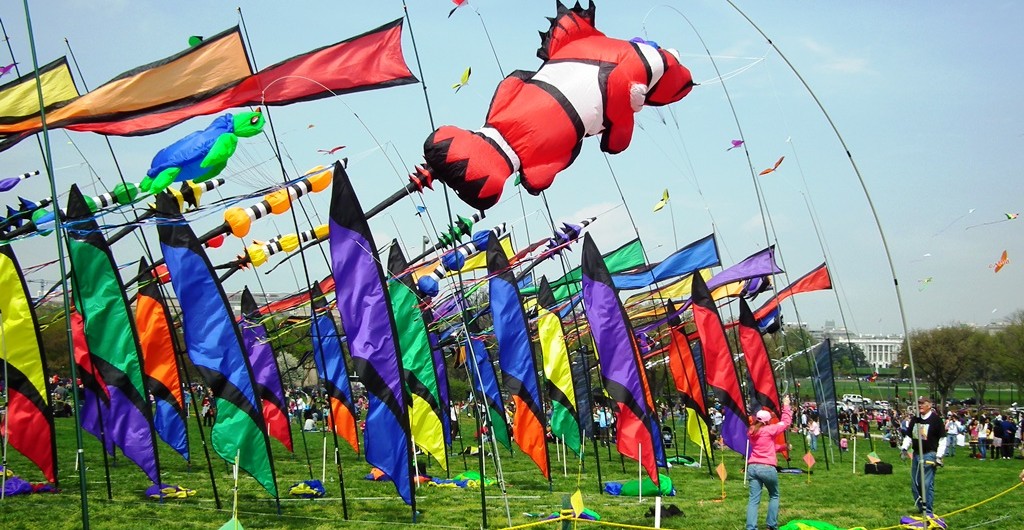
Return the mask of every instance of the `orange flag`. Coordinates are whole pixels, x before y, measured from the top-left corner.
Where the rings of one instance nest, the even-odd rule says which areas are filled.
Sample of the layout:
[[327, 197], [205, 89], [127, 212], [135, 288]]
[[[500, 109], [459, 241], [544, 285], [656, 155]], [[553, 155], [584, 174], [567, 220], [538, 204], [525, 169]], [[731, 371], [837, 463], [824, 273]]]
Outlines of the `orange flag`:
[[814, 456], [810, 453], [806, 453], [803, 458], [804, 462], [805, 462], [809, 470], [816, 462]]

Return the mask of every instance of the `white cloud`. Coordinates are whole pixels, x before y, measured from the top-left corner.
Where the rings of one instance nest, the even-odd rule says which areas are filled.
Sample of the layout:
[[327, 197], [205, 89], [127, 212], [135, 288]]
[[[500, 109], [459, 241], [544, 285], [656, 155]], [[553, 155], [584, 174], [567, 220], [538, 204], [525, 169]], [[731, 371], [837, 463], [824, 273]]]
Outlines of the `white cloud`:
[[820, 58], [822, 68], [833, 72], [845, 74], [862, 74], [873, 73], [867, 58], [852, 56], [845, 56], [829, 47], [809, 38], [802, 39], [803, 45], [813, 54]]

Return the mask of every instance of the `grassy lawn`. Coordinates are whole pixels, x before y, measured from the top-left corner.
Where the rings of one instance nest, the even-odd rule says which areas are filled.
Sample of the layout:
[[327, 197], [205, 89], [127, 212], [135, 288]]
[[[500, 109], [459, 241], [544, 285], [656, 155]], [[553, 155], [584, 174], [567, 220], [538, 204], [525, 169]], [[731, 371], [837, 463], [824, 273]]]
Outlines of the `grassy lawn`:
[[[170, 450], [162, 447], [163, 481], [199, 490], [197, 496], [188, 500], [157, 502], [142, 497], [147, 484], [143, 473], [120, 456], [111, 470], [113, 500], [108, 500], [99, 443], [86, 434], [88, 505], [92, 529], [216, 529], [231, 517], [231, 471], [222, 461], [213, 464], [223, 509], [216, 510], [199, 439], [195, 435], [192, 450], [196, 464], [191, 470]], [[824, 451], [819, 451], [813, 475], [782, 475], [782, 523], [796, 518], [824, 520], [840, 527], [882, 528], [894, 525], [914, 507], [909, 492], [909, 466], [885, 442], [877, 441], [874, 447], [883, 460], [894, 464], [893, 476], [863, 475], [863, 461], [870, 449], [862, 437], [857, 444], [856, 474], [850, 453], [835, 453], [836, 460], [826, 471]], [[249, 477], [240, 480], [239, 517], [246, 529], [406, 528], [411, 524], [410, 509], [398, 499], [391, 485], [363, 480], [370, 467], [352, 452], [342, 450], [350, 521], [344, 522], [337, 477], [332, 465], [327, 474], [328, 499], [311, 500], [282, 499], [282, 515], [277, 515], [274, 501]], [[709, 529], [743, 529], [746, 499], [741, 460], [736, 453], [726, 454], [728, 473], [725, 502], [721, 502], [721, 484], [707, 470], [678, 466], [666, 471], [676, 485], [677, 496], [664, 498], [665, 504], [676, 504], [686, 516], [664, 519], [664, 528]], [[0, 529], [73, 529], [82, 527], [77, 474], [74, 466], [75, 440], [72, 419], [57, 419], [62, 493], [11, 497], [0, 503]], [[944, 514], [978, 503], [1015, 485], [1024, 460], [983, 461], [968, 459], [963, 448], [936, 474], [937, 513]], [[578, 483], [571, 462], [568, 477], [562, 475], [562, 466], [552, 450], [553, 492], [527, 458], [503, 450], [500, 456], [508, 485], [507, 500], [513, 526], [538, 521], [525, 513], [549, 513], [559, 508], [564, 494], [572, 493]], [[417, 494], [418, 528], [480, 528], [480, 490], [422, 487]], [[628, 525], [651, 526], [654, 520], [643, 517], [654, 500], [599, 495], [596, 468], [590, 461], [579, 482], [586, 504], [605, 520]], [[1024, 528], [1024, 488], [1019, 488], [988, 503], [949, 518], [950, 527]], [[302, 437], [295, 431], [296, 455], [288, 454], [274, 441], [279, 486], [284, 495], [293, 483], [309, 478]], [[621, 463], [617, 455], [608, 461], [608, 449], [600, 447], [603, 480], [629, 481], [637, 477], [636, 463]], [[493, 529], [507, 526], [505, 500], [496, 486], [486, 490], [488, 524]], [[320, 476], [323, 435], [306, 433], [315, 478]], [[32, 481], [41, 479], [20, 455], [11, 452], [10, 467]], [[452, 476], [466, 469], [461, 455], [451, 460]], [[429, 472], [443, 478], [444, 472], [434, 463]], [[793, 465], [802, 464], [799, 449], [794, 452]], [[468, 469], [476, 469], [476, 459], [468, 459]], [[684, 448], [693, 456], [693, 444]], [[473, 432], [466, 422], [463, 432]]]

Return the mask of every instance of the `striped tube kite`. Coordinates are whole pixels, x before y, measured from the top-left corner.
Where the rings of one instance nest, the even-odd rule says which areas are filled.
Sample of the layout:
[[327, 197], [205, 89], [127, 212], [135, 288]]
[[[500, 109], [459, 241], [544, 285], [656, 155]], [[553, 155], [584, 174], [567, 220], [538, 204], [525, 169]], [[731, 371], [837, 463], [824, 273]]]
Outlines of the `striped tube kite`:
[[[189, 462], [190, 458], [186, 424], [186, 413], [178, 363], [177, 341], [168, 309], [160, 289], [160, 281], [153, 275], [139, 283], [135, 319], [143, 360], [143, 370], [147, 377], [147, 388], [155, 399], [154, 426], [160, 438]], [[148, 271], [150, 265], [144, 256], [139, 263], [140, 273]]]
[[496, 237], [492, 233], [488, 246], [487, 256], [489, 279], [489, 298], [494, 330], [498, 345], [499, 361], [503, 376], [503, 386], [515, 406], [513, 421], [513, 438], [520, 447], [534, 462], [544, 476], [550, 480], [549, 458], [546, 440], [546, 418], [538, 381], [536, 364], [527, 321], [514, 275]]
[[12, 447], [31, 461], [38, 467], [49, 482], [57, 483], [57, 460], [51, 396], [46, 379], [46, 366], [38, 323], [26, 283], [21, 274], [19, 264], [11, 246], [3, 244], [0, 248], [0, 292], [4, 293], [0, 298], [0, 329], [3, 333], [3, 357], [6, 367], [8, 397], [6, 421], [0, 423], [0, 433]]
[[[438, 375], [426, 325], [410, 275], [392, 280], [388, 284], [389, 297], [398, 333], [397, 337], [402, 357], [402, 364], [405, 372], [403, 377], [410, 396], [409, 411], [410, 433], [415, 444], [438, 461], [447, 470], [447, 462], [445, 450], [445, 426], [442, 418], [448, 417], [447, 404], [442, 405], [439, 390]], [[409, 267], [399, 245], [393, 244], [389, 251], [388, 268], [391, 275], [396, 276]]]
[[242, 318], [239, 324], [244, 345], [253, 373], [256, 394], [262, 401], [262, 411], [268, 434], [282, 443], [289, 451], [293, 451], [293, 440], [287, 413], [287, 406], [279, 368], [265, 328], [259, 321], [258, 306], [247, 286], [242, 292], [241, 307]]
[[278, 495], [273, 463], [260, 399], [256, 394], [256, 385], [240, 333], [223, 289], [212, 273], [211, 265], [205, 251], [190, 227], [184, 222], [173, 198], [168, 194], [158, 194], [156, 204], [158, 212], [173, 222], [158, 225], [161, 248], [181, 310], [181, 317], [186, 349], [192, 362], [203, 377], [207, 388], [212, 390], [217, 413], [211, 436], [213, 449], [226, 461], [234, 462], [238, 454], [238, 466], [251, 475], [272, 495]]
[[543, 366], [552, 408], [550, 423], [552, 433], [557, 439], [564, 440], [565, 445], [579, 455], [581, 448], [580, 423], [576, 405], [576, 396], [569, 357], [561, 321], [558, 316], [549, 310], [555, 303], [554, 297], [546, 278], [542, 276], [538, 293], [537, 302], [538, 316], [536, 322], [543, 359]]
[[739, 385], [739, 381], [723, 325], [707, 285], [699, 274], [695, 274], [692, 286], [692, 309], [697, 330], [702, 347], [705, 364], [705, 372], [707, 384], [722, 405], [723, 422], [721, 428], [721, 436], [728, 447], [741, 454], [747, 455], [747, 430], [749, 422], [744, 400]]
[[582, 262], [582, 279], [584, 304], [598, 355], [605, 389], [616, 402], [618, 409], [617, 447], [620, 454], [639, 462], [655, 484], [659, 484], [658, 465], [663, 463], [664, 458], [653, 400], [632, 329], [619, 299], [610, 274], [589, 232], [584, 239]]
[[83, 317], [85, 334], [92, 363], [106, 384], [109, 412], [102, 418], [105, 436], [143, 470], [154, 484], [160, 484], [159, 463], [153, 419], [142, 369], [143, 361], [134, 320], [115, 261], [82, 194], [76, 185], [72, 185], [67, 204], [66, 226], [73, 292], [76, 306]]
[[313, 320], [310, 330], [313, 347], [313, 355], [319, 379], [326, 389], [330, 407], [330, 428], [339, 436], [346, 440], [356, 453], [360, 452], [355, 416], [355, 407], [347, 368], [345, 362], [338, 329], [319, 284], [312, 288], [312, 302]]
[[339, 161], [334, 166], [329, 235], [332, 271], [335, 279], [337, 304], [355, 370], [366, 389], [369, 402], [364, 435], [366, 462], [383, 471], [395, 485], [400, 496], [415, 509], [413, 490], [413, 466], [408, 409], [409, 403], [402, 383], [403, 367], [398, 347], [396, 326], [390, 309], [383, 272], [377, 262], [376, 249], [367, 221], [345, 169]]

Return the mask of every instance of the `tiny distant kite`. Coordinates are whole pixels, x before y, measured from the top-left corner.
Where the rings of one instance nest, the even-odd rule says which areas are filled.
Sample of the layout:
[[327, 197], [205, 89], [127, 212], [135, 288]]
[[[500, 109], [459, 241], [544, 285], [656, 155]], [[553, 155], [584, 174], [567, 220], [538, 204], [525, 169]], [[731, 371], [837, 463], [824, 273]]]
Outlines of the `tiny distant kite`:
[[452, 85], [452, 87], [455, 91], [457, 93], [463, 86], [467, 85], [471, 75], [471, 67], [467, 67], [463, 73], [461, 77], [459, 82]]
[[416, 205], [416, 211], [415, 216], [420, 216], [428, 210], [425, 206], [417, 205]]
[[775, 163], [773, 167], [763, 170], [758, 174], [762, 176], [776, 171], [783, 161], [785, 156], [781, 156]]
[[657, 202], [653, 209], [654, 212], [661, 210], [664, 206], [668, 204], [669, 200], [669, 193], [666, 187], [663, 191], [661, 200]]
[[965, 228], [965, 230], [981, 226], [985, 226], [1009, 221], [1018, 219], [1019, 213], [1004, 213], [1005, 219], [978, 224], [969, 226]]
[[727, 148], [726, 151], [728, 151], [739, 147], [743, 145], [745, 141], [741, 140], [731, 140], [731, 147]]
[[309, 124], [308, 126], [307, 124], [307, 129], [311, 129], [316, 127], [315, 126], [314, 124]]
[[933, 277], [928, 277], [921, 279], [917, 280], [919, 284], [919, 289], [917, 290], [922, 291], [933, 281]]
[[39, 174], [39, 169], [34, 171], [21, 174], [17, 176], [0, 179], [0, 192], [5, 192], [12, 189], [22, 181], [31, 177]]
[[958, 217], [952, 221], [942, 229], [935, 233], [932, 237], [939, 235], [944, 232], [950, 228], [959, 221], [968, 215], [972, 214], [977, 208], [970, 208], [967, 213], [962, 215]]
[[1003, 267], [1009, 263], [1008, 254], [1006, 250], [1004, 250], [999, 260], [995, 263], [989, 266], [993, 268], [995, 273], [998, 273]]
[[468, 0], [452, 0], [455, 5], [455, 7], [451, 9], [451, 10], [448, 15], [448, 18], [450, 18], [454, 12], [465, 5], [468, 5]]
[[19, 63], [15, 62], [4, 66], [0, 66], [0, 77], [7, 74], [8, 73], [16, 67], [14, 66], [18, 64]]
[[331, 155], [342, 149], [346, 147], [345, 145], [340, 145], [329, 149], [318, 149], [317, 152], [322, 153], [326, 155]]

